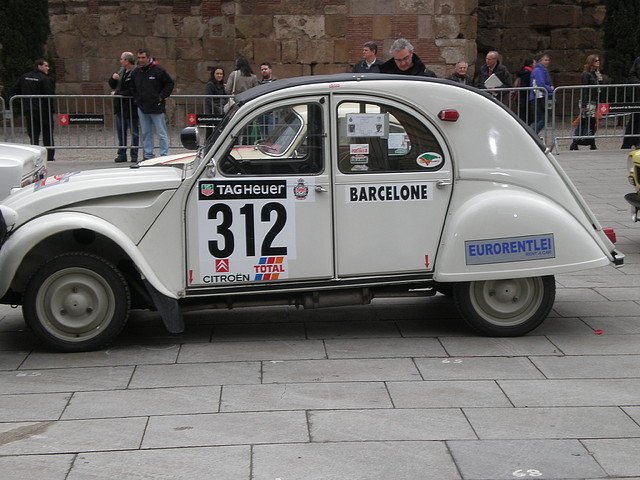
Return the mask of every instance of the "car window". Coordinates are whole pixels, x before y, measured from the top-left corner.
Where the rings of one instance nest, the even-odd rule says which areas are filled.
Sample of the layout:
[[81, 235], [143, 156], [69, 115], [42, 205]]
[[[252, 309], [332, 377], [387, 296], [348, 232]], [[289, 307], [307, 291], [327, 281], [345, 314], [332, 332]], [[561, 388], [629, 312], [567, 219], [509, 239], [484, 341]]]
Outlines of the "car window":
[[283, 175], [318, 174], [324, 170], [324, 131], [322, 106], [317, 103], [305, 103], [279, 107], [253, 116], [246, 121], [233, 147], [218, 161], [220, 170], [226, 175]]
[[338, 165], [341, 172], [348, 173], [413, 171], [436, 170], [442, 166], [444, 161], [442, 149], [429, 127], [412, 115], [392, 106], [368, 102], [343, 102], [338, 105], [337, 115], [339, 137], [338, 142]]

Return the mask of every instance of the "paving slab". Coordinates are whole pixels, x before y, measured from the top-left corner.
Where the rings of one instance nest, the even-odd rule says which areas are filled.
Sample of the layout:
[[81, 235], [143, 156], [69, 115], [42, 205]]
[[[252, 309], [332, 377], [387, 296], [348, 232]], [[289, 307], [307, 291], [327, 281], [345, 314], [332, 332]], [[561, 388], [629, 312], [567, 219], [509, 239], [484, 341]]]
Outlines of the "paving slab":
[[187, 387], [140, 389], [92, 392], [80, 392], [75, 394], [63, 414], [63, 419], [108, 418], [113, 417], [127, 417], [157, 415], [167, 415], [217, 412], [219, 408], [220, 387], [215, 386], [207, 387]]
[[545, 336], [530, 336], [510, 338], [492, 338], [486, 337], [472, 336], [470, 337], [441, 337], [440, 340], [449, 355], [458, 357], [463, 356], [516, 356], [539, 355], [557, 355], [561, 353]]
[[392, 404], [384, 382], [346, 382], [342, 383], [292, 384], [273, 384], [250, 386], [225, 386], [222, 393], [221, 406], [221, 412], [246, 411], [300, 410], [315, 409], [355, 409], [378, 408], [392, 408]]
[[583, 440], [584, 444], [594, 458], [609, 475], [614, 476], [626, 477], [637, 476], [640, 471], [640, 438], [639, 438], [615, 439], [603, 439]]
[[109, 390], [126, 388], [131, 378], [133, 371], [133, 367], [119, 367], [83, 368], [54, 369], [7, 371], [0, 372], [0, 394], [41, 393], [67, 392], [97, 390]]
[[58, 455], [34, 455], [4, 456], [0, 457], [0, 470], [4, 479], [9, 480], [65, 480], [76, 455], [64, 454]]
[[192, 344], [182, 346], [178, 359], [179, 363], [235, 361], [285, 360], [296, 359], [310, 359], [327, 358], [323, 342], [319, 340], [303, 340], [301, 341], [264, 341], [242, 342], [218, 342], [203, 344]]
[[59, 393], [57, 394], [40, 394], [18, 395], [0, 395], [0, 422], [48, 421], [60, 419], [62, 412], [67, 405], [71, 397], [72, 393]]
[[585, 318], [584, 321], [595, 330], [598, 329], [607, 334], [640, 334], [640, 316], [632, 317], [616, 316], [618, 317], [595, 317]]
[[512, 405], [495, 382], [491, 381], [424, 381], [420, 382], [392, 382], [386, 383], [395, 408], [435, 408], [458, 407], [508, 407]]
[[421, 380], [421, 376], [412, 360], [408, 358], [386, 358], [382, 359], [360, 359], [314, 360], [283, 361], [265, 362], [263, 368], [263, 383], [351, 382], [392, 381], [414, 381]]
[[236, 384], [257, 384], [261, 382], [261, 362], [219, 362], [214, 363], [159, 365], [141, 365], [137, 367], [128, 388], [146, 388], [213, 385]]
[[175, 363], [179, 350], [179, 346], [175, 344], [167, 345], [145, 346], [138, 345], [134, 346], [115, 346], [105, 350], [89, 352], [67, 353], [35, 352], [26, 359], [21, 368], [26, 369], [63, 368], [77, 366], [79, 362], [87, 367], [111, 366], [170, 363]]
[[543, 379], [543, 375], [527, 357], [448, 357], [446, 358], [418, 358], [414, 360], [424, 380], [483, 380], [506, 379]]
[[500, 387], [514, 405], [520, 407], [549, 406], [632, 406], [640, 404], [640, 377], [631, 379], [578, 379], [556, 380], [497, 380]]
[[329, 358], [385, 358], [420, 357], [443, 356], [447, 354], [437, 338], [390, 338], [329, 339], [325, 341], [326, 350]]
[[444, 443], [440, 442], [357, 442], [318, 444], [280, 445], [262, 445], [254, 447], [252, 480], [325, 480], [329, 479], [374, 480], [386, 479], [403, 480], [456, 480], [461, 478], [456, 469]]
[[254, 412], [187, 415], [153, 416], [149, 421], [141, 448], [237, 445], [250, 445], [276, 443], [300, 443], [309, 441], [309, 436], [306, 413], [302, 411], [291, 411], [287, 412]]
[[0, 370], [17, 370], [20, 366], [26, 359], [30, 352], [26, 351], [18, 351], [0, 351]]
[[312, 442], [329, 442], [427, 440], [476, 439], [476, 435], [460, 409], [386, 409], [382, 410], [354, 410], [310, 411], [309, 416]]
[[464, 413], [480, 439], [502, 439], [506, 438], [521, 439], [568, 439], [636, 437], [640, 435], [640, 426], [631, 419], [618, 407], [560, 407], [558, 408], [465, 408]]
[[250, 480], [250, 447], [235, 446], [233, 447], [165, 449], [129, 451], [125, 452], [85, 453], [78, 455], [66, 480], [103, 480], [126, 479], [183, 480], [204, 480], [219, 479]]
[[44, 454], [59, 453], [71, 453], [95, 451], [129, 450], [139, 448], [147, 421], [147, 418], [115, 418], [109, 419], [39, 422], [0, 423], [0, 455]]
[[576, 440], [472, 440], [470, 441], [449, 441], [448, 446], [464, 480], [512, 480], [516, 478], [561, 479], [584, 479], [589, 477], [600, 478], [606, 477], [606, 473], [598, 464], [583, 445]]
[[569, 355], [563, 356], [530, 357], [531, 362], [549, 379], [596, 378], [637, 378], [640, 371], [640, 355]]
[[640, 335], [636, 335], [594, 334], [589, 336], [572, 336], [566, 335], [550, 336], [549, 340], [561, 350], [561, 352], [567, 355], [604, 355], [602, 354], [617, 355], [623, 354], [632, 355], [636, 355], [640, 354]]
[[399, 329], [394, 321], [369, 321], [353, 322], [341, 320], [342, 321], [322, 322], [307, 322], [306, 327], [307, 337], [311, 339], [360, 338], [383, 338], [400, 337]]

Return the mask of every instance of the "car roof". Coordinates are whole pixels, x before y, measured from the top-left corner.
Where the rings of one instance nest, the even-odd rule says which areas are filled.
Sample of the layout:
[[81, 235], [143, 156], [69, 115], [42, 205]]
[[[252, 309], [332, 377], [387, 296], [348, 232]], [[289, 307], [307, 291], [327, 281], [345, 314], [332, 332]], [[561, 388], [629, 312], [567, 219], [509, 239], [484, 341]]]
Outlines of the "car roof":
[[329, 75], [305, 76], [281, 79], [265, 84], [258, 85], [236, 95], [235, 99], [237, 103], [242, 104], [266, 94], [291, 87], [329, 83], [341, 83], [352, 82], [389, 80], [421, 82], [440, 83], [452, 85], [473, 90], [477, 92], [482, 92], [477, 89], [444, 79], [440, 79], [429, 77], [401, 75], [395, 74], [363, 74], [344, 73]]

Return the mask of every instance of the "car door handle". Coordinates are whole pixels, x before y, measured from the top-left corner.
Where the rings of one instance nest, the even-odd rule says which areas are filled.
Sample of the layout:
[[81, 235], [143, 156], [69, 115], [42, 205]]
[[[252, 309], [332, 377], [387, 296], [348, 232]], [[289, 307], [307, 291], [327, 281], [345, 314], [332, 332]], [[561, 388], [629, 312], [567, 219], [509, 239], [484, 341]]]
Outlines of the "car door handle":
[[316, 185], [318, 186], [315, 186], [315, 191], [318, 192], [327, 192], [327, 189], [324, 187], [320, 185]]
[[452, 185], [452, 181], [450, 180], [440, 180], [436, 182], [436, 187], [439, 188], [444, 188], [444, 187]]

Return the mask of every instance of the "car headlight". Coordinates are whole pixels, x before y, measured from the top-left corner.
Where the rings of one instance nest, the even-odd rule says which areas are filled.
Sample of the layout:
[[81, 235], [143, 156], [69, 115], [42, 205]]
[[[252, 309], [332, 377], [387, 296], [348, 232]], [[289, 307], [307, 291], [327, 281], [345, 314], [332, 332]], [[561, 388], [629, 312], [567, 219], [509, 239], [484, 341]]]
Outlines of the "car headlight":
[[628, 172], [633, 173], [634, 167], [633, 157], [630, 153], [627, 158], [627, 168]]

